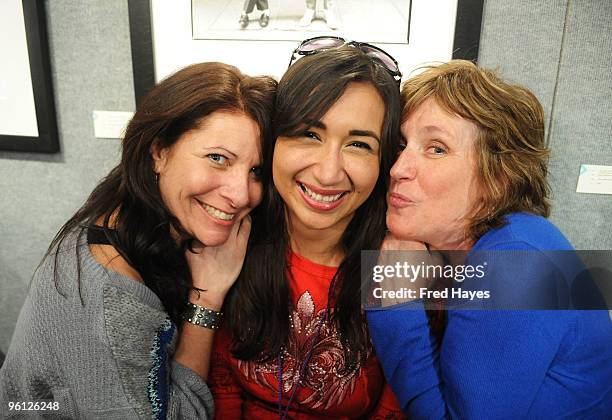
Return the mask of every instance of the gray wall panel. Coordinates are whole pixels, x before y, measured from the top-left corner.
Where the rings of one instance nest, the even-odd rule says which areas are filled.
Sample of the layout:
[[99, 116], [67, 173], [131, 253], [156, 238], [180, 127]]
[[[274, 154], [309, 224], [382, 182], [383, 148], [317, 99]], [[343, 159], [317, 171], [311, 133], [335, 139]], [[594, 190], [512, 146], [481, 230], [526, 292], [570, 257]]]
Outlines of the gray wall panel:
[[507, 2], [500, 0], [486, 0], [484, 11], [479, 64], [491, 68], [497, 68], [505, 79], [529, 87], [542, 102], [546, 116], [547, 139], [551, 150], [550, 181], [553, 192], [553, 209], [551, 219], [578, 249], [612, 249], [612, 232], [606, 226], [612, 217], [612, 198], [608, 195], [580, 194], [575, 192], [580, 163], [612, 165], [612, 140], [610, 106], [611, 88], [610, 69], [612, 45], [610, 28], [612, 4], [609, 0], [588, 1], [560, 0], [541, 2], [529, 1]]
[[134, 109], [127, 0], [90, 0], [85, 3], [73, 0], [46, 0], [51, 62], [61, 148], [61, 154], [48, 156], [0, 152], [0, 194], [2, 198], [0, 209], [0, 315], [0, 351], [6, 352], [15, 323], [34, 270], [55, 233], [68, 218], [84, 201], [97, 182], [119, 161], [119, 140], [94, 139], [92, 110], [130, 111]]
[[567, 0], [522, 1], [487, 0], [485, 4], [478, 64], [485, 67], [497, 69], [504, 78], [515, 83], [521, 84], [533, 91], [540, 100], [544, 108], [547, 121], [550, 117], [557, 70], [561, 48]]
[[611, 108], [612, 84], [610, 69], [612, 62], [612, 34], [610, 27], [612, 20], [612, 4], [609, 0], [583, 1], [570, 0], [560, 65], [557, 92], [554, 103], [549, 143], [552, 153], [550, 168], [554, 197], [553, 218], [578, 249], [612, 249], [612, 195], [583, 194], [575, 192], [580, 164], [612, 165], [612, 112]]

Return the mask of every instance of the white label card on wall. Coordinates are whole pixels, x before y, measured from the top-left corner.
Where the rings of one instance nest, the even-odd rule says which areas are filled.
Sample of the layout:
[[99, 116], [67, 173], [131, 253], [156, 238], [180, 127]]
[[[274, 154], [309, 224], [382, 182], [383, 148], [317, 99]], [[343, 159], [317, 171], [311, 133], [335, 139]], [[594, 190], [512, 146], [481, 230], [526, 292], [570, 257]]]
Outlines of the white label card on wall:
[[581, 193], [604, 194], [612, 194], [612, 166], [581, 164], [580, 171], [576, 191], [576, 192]]
[[108, 111], [98, 111], [94, 110], [93, 115], [95, 138], [102, 138], [119, 139], [123, 137], [126, 128], [129, 121], [132, 117], [134, 113], [132, 112]]

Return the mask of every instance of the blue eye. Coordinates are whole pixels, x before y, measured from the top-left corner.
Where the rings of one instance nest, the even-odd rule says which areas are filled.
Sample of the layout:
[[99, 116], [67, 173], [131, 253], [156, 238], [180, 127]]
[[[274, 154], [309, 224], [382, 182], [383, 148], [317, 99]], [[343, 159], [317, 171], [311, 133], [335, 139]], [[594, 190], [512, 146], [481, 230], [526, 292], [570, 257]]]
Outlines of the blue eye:
[[446, 149], [440, 146], [434, 145], [435, 146], [430, 146], [429, 150], [435, 155], [441, 156], [447, 153]]
[[225, 166], [228, 162], [228, 158], [220, 154], [212, 153], [206, 155], [211, 161], [217, 164]]

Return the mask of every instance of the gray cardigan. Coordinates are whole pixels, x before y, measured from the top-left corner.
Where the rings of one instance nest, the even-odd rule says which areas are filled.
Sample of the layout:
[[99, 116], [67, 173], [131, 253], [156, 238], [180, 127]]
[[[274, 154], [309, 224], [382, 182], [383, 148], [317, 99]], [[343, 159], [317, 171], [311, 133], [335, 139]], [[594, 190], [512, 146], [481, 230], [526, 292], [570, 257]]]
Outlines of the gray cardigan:
[[[0, 371], [0, 418], [21, 418], [44, 417], [51, 414], [69, 418], [103, 419], [168, 418], [213, 418], [212, 396], [205, 382], [193, 371], [172, 360], [178, 332], [168, 318], [158, 297], [145, 285], [106, 269], [96, 262], [91, 254], [84, 234], [71, 234], [64, 242], [58, 252], [58, 280], [56, 288], [53, 277], [55, 253], [46, 258], [35, 273], [27, 298], [21, 311], [5, 362]], [[9, 402], [30, 402], [54, 400], [59, 411], [9, 411]], [[80, 294], [77, 279], [77, 249], [80, 262]]]

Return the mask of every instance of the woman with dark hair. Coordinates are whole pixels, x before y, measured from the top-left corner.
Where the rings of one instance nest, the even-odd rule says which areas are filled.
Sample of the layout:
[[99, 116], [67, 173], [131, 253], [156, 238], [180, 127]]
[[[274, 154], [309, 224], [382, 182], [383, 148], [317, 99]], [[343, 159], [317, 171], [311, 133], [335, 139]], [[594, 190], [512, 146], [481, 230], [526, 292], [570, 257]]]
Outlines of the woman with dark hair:
[[269, 77], [250, 77], [223, 63], [200, 63], [181, 70], [158, 84], [144, 99], [129, 124], [123, 141], [121, 163], [95, 188], [84, 205], [60, 230], [36, 272], [18, 322], [5, 363], [0, 372], [0, 404], [3, 410], [29, 409], [15, 404], [40, 401], [39, 408], [70, 418], [206, 418], [213, 415], [213, 403], [206, 382], [212, 337], [218, 325], [223, 298], [240, 272], [250, 228], [249, 211], [260, 202], [263, 188], [258, 178], [263, 155], [268, 155], [270, 119], [277, 83]]
[[368, 325], [387, 378], [407, 414], [413, 419], [475, 418], [609, 418], [612, 411], [612, 323], [606, 310], [573, 310], [571, 291], [574, 286], [584, 290], [588, 283], [577, 284], [574, 268], [580, 268], [573, 247], [560, 231], [547, 219], [550, 209], [547, 164], [549, 152], [544, 142], [544, 114], [538, 99], [525, 88], [504, 82], [494, 73], [463, 60], [457, 60], [429, 68], [405, 82], [402, 88], [403, 109], [401, 131], [405, 143], [392, 169], [386, 220], [390, 233], [382, 249], [426, 249], [459, 259], [463, 273], [480, 269], [483, 274], [468, 279], [455, 277], [456, 287], [433, 292], [469, 291], [476, 301], [446, 298], [446, 321], [440, 339], [432, 333], [426, 312], [427, 302], [416, 292], [406, 303], [389, 298], [384, 307], [367, 311]]
[[348, 43], [338, 38], [322, 37], [305, 41], [295, 50], [292, 62], [299, 55], [306, 55], [291, 65], [279, 84], [274, 119], [276, 140], [273, 154], [264, 158], [264, 184], [269, 186], [258, 212], [264, 219], [256, 223], [242, 274], [225, 303], [228, 321], [216, 337], [210, 379], [218, 418], [293, 418], [297, 417], [352, 418], [370, 415], [393, 416], [400, 413], [393, 395], [385, 386], [381, 369], [372, 351], [360, 304], [360, 250], [378, 248], [385, 234], [385, 211], [386, 177], [398, 147], [399, 88], [396, 80], [400, 75], [395, 61], [385, 52], [367, 44]]

